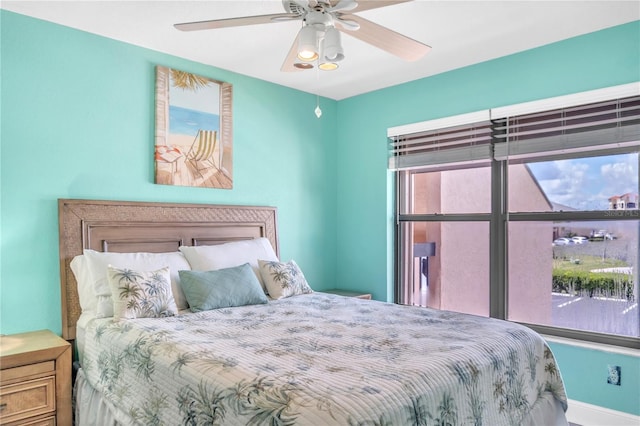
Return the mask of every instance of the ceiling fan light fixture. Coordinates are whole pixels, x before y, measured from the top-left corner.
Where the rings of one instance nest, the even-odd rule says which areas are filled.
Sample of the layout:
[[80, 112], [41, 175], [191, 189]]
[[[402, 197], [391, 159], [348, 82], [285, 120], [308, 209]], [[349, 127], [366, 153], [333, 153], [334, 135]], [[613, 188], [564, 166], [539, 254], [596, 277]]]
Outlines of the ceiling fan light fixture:
[[325, 58], [329, 61], [334, 62], [340, 61], [344, 59], [344, 53], [341, 42], [341, 36], [339, 31], [334, 27], [328, 27], [325, 33], [323, 44], [323, 58]]
[[318, 52], [317, 31], [312, 25], [307, 25], [302, 27], [300, 31], [298, 36], [299, 40], [298, 47], [298, 52], [297, 56], [300, 60], [305, 61], [314, 61], [319, 57]]
[[305, 50], [300, 50], [297, 56], [298, 59], [309, 62], [314, 61], [320, 56], [315, 52], [311, 50], [305, 49]]
[[318, 65], [318, 68], [324, 71], [330, 71], [335, 70], [338, 68], [338, 64], [334, 62], [323, 62]]

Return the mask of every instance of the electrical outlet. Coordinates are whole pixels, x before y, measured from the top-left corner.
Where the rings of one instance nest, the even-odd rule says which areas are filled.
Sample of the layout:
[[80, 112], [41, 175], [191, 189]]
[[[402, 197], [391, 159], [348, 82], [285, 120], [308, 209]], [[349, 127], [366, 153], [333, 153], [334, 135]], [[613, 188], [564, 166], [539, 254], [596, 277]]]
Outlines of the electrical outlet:
[[620, 366], [608, 365], [608, 370], [607, 383], [610, 384], [620, 386], [621, 384], [621, 368]]

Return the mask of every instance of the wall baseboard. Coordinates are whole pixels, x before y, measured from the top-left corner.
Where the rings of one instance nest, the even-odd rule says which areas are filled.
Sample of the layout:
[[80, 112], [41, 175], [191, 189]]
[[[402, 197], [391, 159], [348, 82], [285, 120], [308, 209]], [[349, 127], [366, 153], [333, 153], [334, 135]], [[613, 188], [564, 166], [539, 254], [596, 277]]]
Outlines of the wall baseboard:
[[640, 416], [635, 415], [598, 406], [574, 400], [569, 400], [566, 416], [569, 422], [578, 424], [584, 426], [640, 426]]

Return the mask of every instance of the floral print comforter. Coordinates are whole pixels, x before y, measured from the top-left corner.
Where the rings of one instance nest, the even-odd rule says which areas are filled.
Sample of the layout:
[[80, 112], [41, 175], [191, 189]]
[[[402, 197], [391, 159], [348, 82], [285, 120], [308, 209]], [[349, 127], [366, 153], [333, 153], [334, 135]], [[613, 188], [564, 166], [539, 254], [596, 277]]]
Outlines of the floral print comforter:
[[536, 407], [557, 400], [566, 410], [566, 398], [562, 380], [552, 353], [539, 335], [527, 328], [514, 323], [425, 308], [404, 306], [319, 293], [272, 301], [268, 304], [220, 309], [165, 318], [122, 320], [94, 319], [87, 325], [83, 369], [88, 380], [108, 401], [128, 415], [128, 422], [145, 425], [522, 425]]

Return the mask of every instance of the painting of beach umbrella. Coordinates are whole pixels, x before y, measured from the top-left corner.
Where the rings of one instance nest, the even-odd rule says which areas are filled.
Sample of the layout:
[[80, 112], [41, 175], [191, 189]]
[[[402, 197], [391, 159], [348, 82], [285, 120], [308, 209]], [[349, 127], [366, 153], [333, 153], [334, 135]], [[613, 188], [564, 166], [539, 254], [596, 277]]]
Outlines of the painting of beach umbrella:
[[156, 128], [154, 157], [155, 165], [155, 183], [159, 184], [229, 189], [233, 187], [232, 98], [232, 85], [199, 75], [166, 67], [158, 66], [156, 70]]

